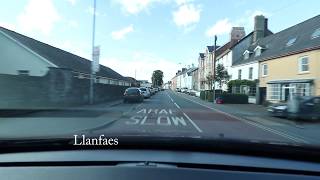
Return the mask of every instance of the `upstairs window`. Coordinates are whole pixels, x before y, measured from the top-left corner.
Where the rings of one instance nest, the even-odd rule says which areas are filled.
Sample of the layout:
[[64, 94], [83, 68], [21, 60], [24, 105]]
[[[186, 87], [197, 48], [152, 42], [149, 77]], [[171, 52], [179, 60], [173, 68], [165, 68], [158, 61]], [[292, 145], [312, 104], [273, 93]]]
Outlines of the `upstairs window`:
[[242, 76], [242, 70], [240, 68], [238, 71], [238, 79], [241, 80]]
[[244, 59], [249, 59], [250, 55], [251, 52], [247, 50], [242, 54], [244, 55]]
[[320, 28], [319, 28], [315, 30], [311, 37], [311, 39], [313, 39], [319, 37], [320, 37]]
[[261, 55], [262, 51], [262, 47], [261, 46], [257, 46], [254, 50], [255, 54], [255, 57], [257, 57]]
[[309, 59], [306, 55], [305, 57], [301, 57], [299, 60], [299, 72], [301, 73], [310, 71], [309, 70]]
[[288, 47], [291, 46], [295, 43], [296, 39], [297, 38], [292, 38], [287, 42], [286, 46]]
[[253, 67], [250, 67], [249, 70], [249, 78], [250, 80], [253, 79]]
[[268, 65], [266, 64], [262, 64], [262, 66], [261, 71], [263, 72], [261, 72], [262, 76], [267, 76], [268, 74]]

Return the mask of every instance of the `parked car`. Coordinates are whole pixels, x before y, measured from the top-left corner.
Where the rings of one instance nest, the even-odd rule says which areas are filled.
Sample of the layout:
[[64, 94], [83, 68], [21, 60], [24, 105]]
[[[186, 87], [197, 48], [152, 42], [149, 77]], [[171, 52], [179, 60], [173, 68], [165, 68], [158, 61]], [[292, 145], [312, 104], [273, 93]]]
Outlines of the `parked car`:
[[176, 92], [181, 92], [181, 89], [180, 88], [176, 88]]
[[151, 95], [154, 95], [155, 93], [155, 89], [151, 87], [149, 88], [150, 90]]
[[151, 96], [151, 94], [148, 88], [146, 87], [143, 87], [139, 88], [142, 93], [145, 99], [146, 98], [150, 98]]
[[143, 102], [144, 98], [143, 94], [142, 93], [139, 88], [133, 87], [131, 87], [126, 89], [123, 97], [123, 101], [124, 103], [129, 102], [134, 102], [132, 101], [139, 102]]
[[297, 96], [298, 97], [293, 97], [292, 99], [288, 101], [287, 113], [287, 117], [290, 119], [299, 119], [312, 120], [317, 119], [315, 120], [320, 120], [320, 96], [305, 96], [301, 97]]
[[183, 93], [187, 93], [188, 89], [189, 88], [182, 88], [181, 91]]
[[268, 107], [267, 109], [268, 113], [272, 116], [279, 117], [287, 117], [287, 107], [288, 107], [286, 103], [277, 103], [279, 104], [274, 104]]

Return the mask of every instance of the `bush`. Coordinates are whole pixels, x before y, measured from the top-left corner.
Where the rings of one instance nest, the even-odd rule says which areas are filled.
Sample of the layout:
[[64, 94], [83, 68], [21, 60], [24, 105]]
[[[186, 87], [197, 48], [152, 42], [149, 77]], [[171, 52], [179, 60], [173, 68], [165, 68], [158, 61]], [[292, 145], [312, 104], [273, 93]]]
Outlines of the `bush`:
[[207, 96], [206, 100], [210, 102], [213, 102], [213, 91], [211, 90], [207, 90], [206, 93], [206, 98]]
[[205, 100], [205, 91], [200, 91], [200, 99]]
[[248, 95], [242, 94], [223, 94], [218, 97], [222, 98], [224, 103], [229, 104], [248, 104]]

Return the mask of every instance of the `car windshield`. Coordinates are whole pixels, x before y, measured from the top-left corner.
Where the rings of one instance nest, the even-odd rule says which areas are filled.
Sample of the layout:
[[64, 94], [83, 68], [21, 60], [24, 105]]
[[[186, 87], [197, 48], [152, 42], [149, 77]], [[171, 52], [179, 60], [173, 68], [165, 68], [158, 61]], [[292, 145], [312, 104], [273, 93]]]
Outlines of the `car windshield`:
[[206, 139], [227, 141], [231, 140], [260, 143], [270, 146], [277, 144], [297, 145], [302, 146], [311, 145], [320, 147], [320, 60], [319, 13], [320, 1], [307, 1], [275, 0], [254, 2], [243, 0], [212, 1], [208, 0], [106, 0], [11, 0], [2, 2], [0, 8], [0, 140], [26, 139], [91, 136], [115, 136], [175, 138]]

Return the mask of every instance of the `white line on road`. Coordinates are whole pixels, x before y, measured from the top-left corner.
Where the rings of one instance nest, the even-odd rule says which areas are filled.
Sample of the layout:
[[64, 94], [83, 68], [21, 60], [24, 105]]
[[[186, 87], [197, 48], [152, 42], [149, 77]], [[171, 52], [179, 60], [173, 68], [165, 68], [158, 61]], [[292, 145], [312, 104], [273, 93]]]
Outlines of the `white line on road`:
[[186, 116], [188, 115], [183, 112], [184, 115], [195, 128], [201, 133], [203, 132], [192, 120], [189, 116]]
[[187, 115], [187, 114], [183, 112], [178, 104], [173, 101], [173, 100], [167, 92], [166, 93], [167, 95], [175, 105], [179, 110], [180, 108], [180, 110], [188, 120], [195, 128], [196, 129], [201, 133], [204, 132], [194, 123], [196, 122], [192, 121], [192, 119], [188, 116]]
[[210, 107], [195, 101], [188, 98], [184, 97], [180, 95], [177, 96], [179, 96], [194, 103], [198, 104], [204, 107], [208, 108], [212, 110], [214, 110], [220, 113], [228, 116], [239, 120], [243, 122], [259, 128], [269, 132], [271, 132], [278, 135], [286, 138], [296, 142], [301, 143], [309, 144], [309, 142], [303, 139], [295, 137], [280, 131], [264, 126], [255, 122], [249, 121], [245, 119], [238, 117], [235, 116], [222, 111], [215, 108]]

